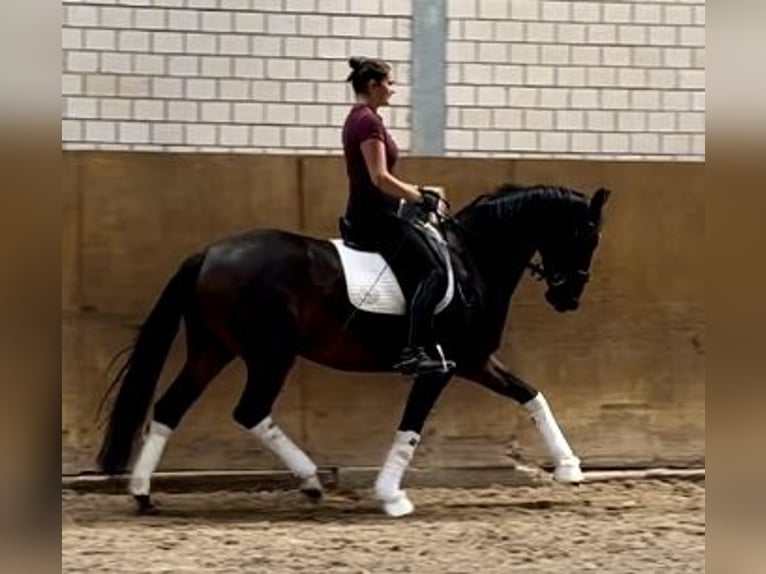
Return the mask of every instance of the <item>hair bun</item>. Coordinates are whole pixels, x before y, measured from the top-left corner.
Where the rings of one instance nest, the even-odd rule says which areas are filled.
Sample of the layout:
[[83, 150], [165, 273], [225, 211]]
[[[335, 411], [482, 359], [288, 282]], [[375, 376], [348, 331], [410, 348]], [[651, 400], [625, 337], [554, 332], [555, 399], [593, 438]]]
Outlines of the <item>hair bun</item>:
[[360, 57], [351, 57], [348, 61], [349, 66], [355, 71], [359, 70], [363, 64], [366, 58]]

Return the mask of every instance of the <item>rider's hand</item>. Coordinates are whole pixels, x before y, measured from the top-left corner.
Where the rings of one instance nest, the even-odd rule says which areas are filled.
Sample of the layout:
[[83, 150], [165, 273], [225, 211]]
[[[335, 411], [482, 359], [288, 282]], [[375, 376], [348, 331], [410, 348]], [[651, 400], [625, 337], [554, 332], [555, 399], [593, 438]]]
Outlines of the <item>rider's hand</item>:
[[448, 215], [449, 213], [449, 204], [446, 199], [446, 196], [442, 196], [442, 201], [439, 202], [438, 211], [439, 215], [444, 216]]
[[419, 189], [432, 193], [436, 195], [440, 198], [437, 205], [437, 213], [443, 216], [449, 214], [449, 205], [446, 199], [446, 195], [444, 187], [439, 186], [424, 186]]
[[446, 201], [446, 195], [445, 188], [441, 186], [426, 186], [425, 189], [427, 189], [438, 195], [441, 199]]
[[424, 186], [424, 189], [427, 189], [438, 195], [443, 199], [446, 199], [446, 196], [444, 187], [440, 186], [434, 186], [428, 185], [430, 186]]
[[438, 207], [438, 214], [445, 217], [449, 212], [449, 204], [447, 200], [445, 188], [440, 186], [430, 186], [429, 188], [439, 195], [442, 201], [439, 202]]

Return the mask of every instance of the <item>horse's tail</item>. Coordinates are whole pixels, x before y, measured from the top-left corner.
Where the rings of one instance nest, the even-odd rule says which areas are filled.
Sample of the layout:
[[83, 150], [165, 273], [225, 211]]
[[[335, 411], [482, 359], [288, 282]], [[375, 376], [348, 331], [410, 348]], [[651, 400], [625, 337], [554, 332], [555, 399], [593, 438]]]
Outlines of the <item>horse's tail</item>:
[[100, 470], [111, 475], [122, 472], [128, 464], [134, 444], [148, 412], [161, 371], [179, 327], [181, 318], [192, 293], [204, 259], [204, 253], [189, 257], [167, 284], [145, 322], [141, 326], [129, 357], [113, 380], [106, 394], [119, 384], [119, 390], [110, 413], [105, 434], [97, 459]]

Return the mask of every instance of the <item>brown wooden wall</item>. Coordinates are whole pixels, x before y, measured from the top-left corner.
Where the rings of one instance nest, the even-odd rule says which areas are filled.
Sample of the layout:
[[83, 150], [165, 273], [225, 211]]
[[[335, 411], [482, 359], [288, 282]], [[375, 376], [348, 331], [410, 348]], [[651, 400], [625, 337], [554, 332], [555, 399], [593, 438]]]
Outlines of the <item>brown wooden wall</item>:
[[[407, 180], [446, 186], [455, 209], [501, 182], [563, 184], [589, 193], [602, 185], [613, 190], [602, 241], [581, 311], [559, 316], [542, 300], [542, 286], [525, 278], [513, 302], [500, 355], [517, 373], [545, 392], [575, 450], [589, 467], [699, 463], [704, 457], [704, 354], [703, 251], [704, 239], [703, 164], [405, 158], [399, 173]], [[64, 473], [93, 469], [93, 455], [99, 439], [95, 411], [106, 384], [106, 369], [112, 355], [130, 343], [135, 329], [182, 258], [213, 240], [254, 227], [276, 227], [328, 237], [337, 236], [336, 221], [345, 204], [345, 175], [341, 159], [304, 156], [65, 152], [63, 156], [64, 220], [62, 242], [63, 369], [62, 440]], [[299, 361], [274, 414], [280, 425], [322, 465], [378, 466], [390, 443], [409, 386], [405, 379], [391, 375], [349, 375]], [[545, 461], [537, 432], [518, 406], [459, 379], [445, 393], [429, 421], [417, 466], [504, 465], [510, 454]], [[189, 414], [170, 443], [162, 467], [168, 469], [278, 468], [274, 461], [230, 418], [245, 376], [241, 365], [234, 363], [213, 385]], [[163, 389], [181, 360], [180, 336], [160, 384]]]

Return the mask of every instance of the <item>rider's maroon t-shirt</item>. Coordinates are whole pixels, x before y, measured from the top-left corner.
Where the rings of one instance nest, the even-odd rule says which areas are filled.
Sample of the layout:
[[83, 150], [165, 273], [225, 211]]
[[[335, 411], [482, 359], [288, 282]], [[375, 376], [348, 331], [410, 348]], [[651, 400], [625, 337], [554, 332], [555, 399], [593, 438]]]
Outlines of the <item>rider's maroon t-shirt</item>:
[[392, 172], [398, 156], [398, 148], [385, 127], [381, 118], [367, 106], [359, 104], [353, 107], [346, 118], [342, 134], [347, 173], [350, 187], [348, 204], [346, 214], [350, 219], [360, 222], [368, 221], [380, 214], [396, 214], [400, 200], [383, 192], [375, 186], [370, 177], [361, 148], [363, 142], [370, 139], [378, 139], [384, 143], [387, 167]]

